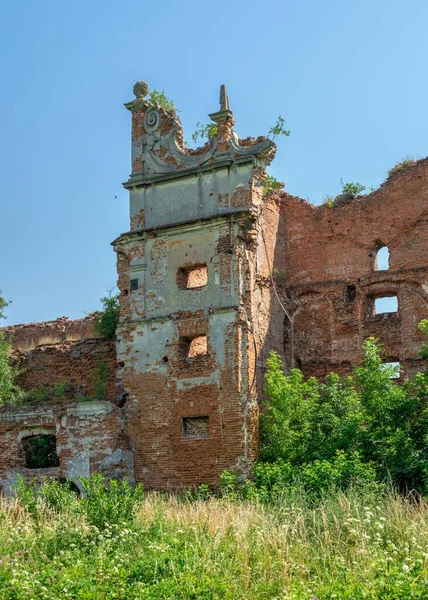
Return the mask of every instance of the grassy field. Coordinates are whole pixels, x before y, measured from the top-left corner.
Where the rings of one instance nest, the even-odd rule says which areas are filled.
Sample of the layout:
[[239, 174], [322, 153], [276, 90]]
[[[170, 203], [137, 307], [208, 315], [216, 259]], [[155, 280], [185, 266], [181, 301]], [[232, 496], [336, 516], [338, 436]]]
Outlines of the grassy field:
[[136, 599], [155, 598], [200, 599], [294, 599], [298, 600], [357, 599], [428, 599], [428, 528], [427, 503], [407, 501], [392, 493], [378, 498], [359, 496], [355, 493], [332, 493], [315, 506], [305, 502], [302, 496], [288, 497], [274, 505], [266, 506], [222, 499], [186, 500], [149, 493], [136, 505], [134, 519], [131, 515], [122, 523], [95, 527], [80, 501], [65, 502], [57, 509], [40, 500], [27, 511], [18, 501], [0, 503], [0, 600], [23, 599]]

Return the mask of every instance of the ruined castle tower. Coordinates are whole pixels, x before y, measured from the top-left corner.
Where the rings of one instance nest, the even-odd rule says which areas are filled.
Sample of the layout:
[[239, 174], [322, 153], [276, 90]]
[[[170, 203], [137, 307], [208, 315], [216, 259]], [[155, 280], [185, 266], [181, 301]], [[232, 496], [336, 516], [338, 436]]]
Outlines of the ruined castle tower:
[[267, 334], [269, 315], [269, 299], [263, 304], [263, 296], [269, 295], [269, 267], [265, 250], [272, 242], [260, 239], [262, 183], [265, 168], [274, 156], [275, 145], [266, 138], [240, 140], [233, 129], [234, 120], [225, 88], [221, 86], [219, 111], [210, 115], [218, 133], [202, 148], [190, 151], [184, 147], [181, 126], [176, 113], [147, 100], [148, 86], [140, 81], [134, 88], [136, 99], [125, 105], [132, 114], [132, 173], [125, 185], [130, 194], [130, 229], [113, 242], [117, 257], [120, 298], [120, 323], [117, 331], [119, 376], [127, 395], [125, 407], [127, 433], [134, 452], [136, 481], [142, 481], [149, 487], [174, 487], [202, 482], [215, 483], [223, 469], [233, 468], [246, 472], [257, 454], [258, 443], [257, 362]]

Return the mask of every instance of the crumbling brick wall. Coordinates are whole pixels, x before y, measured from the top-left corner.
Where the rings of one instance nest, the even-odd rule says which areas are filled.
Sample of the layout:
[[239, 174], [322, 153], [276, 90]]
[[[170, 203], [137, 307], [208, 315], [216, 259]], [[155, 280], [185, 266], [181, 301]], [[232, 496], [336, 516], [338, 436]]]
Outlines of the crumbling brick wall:
[[[296, 363], [309, 375], [323, 375], [333, 370], [343, 373], [348, 372], [361, 358], [362, 341], [369, 336], [375, 336], [384, 344], [386, 359], [399, 362], [406, 373], [410, 374], [422, 367], [418, 353], [422, 338], [417, 326], [420, 320], [428, 317], [428, 159], [424, 159], [388, 178], [380, 188], [369, 195], [347, 200], [335, 207], [311, 205], [305, 201], [287, 194], [282, 195], [284, 225], [280, 237], [285, 242], [285, 263], [283, 268], [279, 265], [276, 281], [283, 291], [284, 302], [289, 302], [293, 312]], [[373, 303], [375, 299], [395, 295], [398, 299], [398, 311], [394, 313], [373, 315]], [[377, 251], [382, 245], [389, 248], [389, 269], [376, 271], [375, 259]], [[290, 355], [290, 326], [284, 322], [284, 337], [286, 350]]]
[[[84, 396], [94, 397], [97, 385], [105, 388], [105, 399], [115, 402], [119, 399], [121, 392], [116, 380], [116, 357], [115, 340], [98, 338], [94, 329], [95, 315], [91, 315], [83, 319], [69, 320], [65, 316], [54, 321], [11, 326], [3, 329], [12, 341], [13, 357], [22, 371], [17, 381], [25, 391], [29, 392], [41, 386], [52, 389], [55, 384], [65, 383], [69, 384], [67, 393], [69, 399]], [[100, 380], [100, 369], [106, 372]]]
[[[116, 355], [115, 340], [97, 338], [94, 331], [94, 314], [86, 318], [71, 321], [64, 317], [50, 322], [21, 325], [5, 328], [13, 343], [13, 358], [23, 370], [17, 381], [29, 396], [18, 406], [0, 406], [0, 491], [10, 493], [12, 486], [17, 483], [18, 473], [28, 481], [35, 478], [40, 481], [45, 477], [70, 480], [81, 489], [80, 477], [87, 477], [94, 472], [100, 472], [110, 477], [125, 478], [133, 482], [133, 455], [124, 431], [123, 411], [121, 407], [123, 396], [116, 378]], [[58, 463], [42, 468], [34, 468], [26, 464], [25, 441], [38, 436], [50, 436], [56, 447]], [[54, 393], [55, 384], [67, 384], [59, 396]]]

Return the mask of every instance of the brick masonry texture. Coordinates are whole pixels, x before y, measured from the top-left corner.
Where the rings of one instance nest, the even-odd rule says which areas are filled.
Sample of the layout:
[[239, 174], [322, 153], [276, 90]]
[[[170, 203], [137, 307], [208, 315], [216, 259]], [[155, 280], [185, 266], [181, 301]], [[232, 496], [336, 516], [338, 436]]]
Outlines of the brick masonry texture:
[[[218, 126], [218, 136], [197, 150], [183, 148], [181, 125], [176, 115], [144, 99], [146, 85], [138, 85], [136, 99], [126, 105], [132, 114], [132, 174], [125, 186], [130, 192], [130, 229], [112, 242], [117, 258], [120, 316], [116, 340], [99, 340], [94, 333], [94, 315], [73, 322], [63, 317], [52, 322], [5, 328], [12, 337], [15, 357], [24, 368], [19, 381], [26, 390], [68, 382], [62, 398], [50, 393], [44, 402], [28, 402], [17, 408], [0, 408], [0, 485], [7, 494], [20, 472], [26, 477], [69, 477], [78, 484], [78, 477], [99, 470], [108, 476], [143, 482], [147, 488], [175, 489], [200, 483], [217, 484], [220, 473], [226, 468], [248, 473], [258, 453], [258, 423], [266, 360], [271, 350], [279, 352], [287, 368], [298, 365], [306, 375], [324, 376], [333, 370], [345, 375], [361, 359], [361, 344], [370, 334], [382, 340], [388, 361], [399, 362], [405, 375], [413, 374], [424, 366], [417, 352], [423, 339], [416, 326], [428, 313], [428, 158], [395, 172], [378, 190], [368, 195], [341, 201], [336, 207], [317, 206], [278, 190], [262, 196], [265, 169], [274, 156], [275, 146], [265, 138], [240, 140], [232, 129], [234, 121], [224, 88], [219, 111], [209, 116]], [[55, 434], [60, 466], [34, 470], [26, 467], [22, 441], [27, 435]], [[398, 297], [396, 313], [373, 315], [374, 300], [386, 296]], [[383, 245], [389, 247], [389, 270], [376, 270], [376, 253]], [[103, 397], [95, 400], [100, 359], [106, 368]]]

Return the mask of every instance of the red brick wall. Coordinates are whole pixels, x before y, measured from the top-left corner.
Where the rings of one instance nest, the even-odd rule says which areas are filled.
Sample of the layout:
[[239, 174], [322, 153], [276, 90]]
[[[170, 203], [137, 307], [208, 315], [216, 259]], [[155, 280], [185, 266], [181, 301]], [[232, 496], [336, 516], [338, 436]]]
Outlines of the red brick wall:
[[[21, 404], [14, 407], [0, 406], [0, 490], [9, 493], [19, 473], [28, 481], [35, 478], [41, 481], [43, 477], [69, 478], [80, 487], [78, 476], [88, 477], [92, 472], [100, 472], [110, 477], [124, 477], [133, 481], [133, 455], [124, 431], [121, 389], [117, 386], [116, 341], [96, 338], [94, 331], [94, 314], [86, 318], [72, 321], [64, 317], [51, 322], [26, 324], [5, 328], [13, 342], [13, 356], [23, 370], [18, 381], [30, 396]], [[42, 433], [55, 435], [60, 466], [42, 469], [31, 469], [26, 467], [22, 438]], [[108, 368], [102, 382], [105, 387], [105, 395], [98, 400], [93, 400], [100, 377], [99, 370], [100, 362]], [[63, 395], [57, 398], [53, 393], [54, 384], [68, 383]], [[34, 389], [46, 388], [46, 396], [34, 399]]]
[[55, 384], [67, 382], [70, 386], [69, 399], [83, 395], [93, 396], [97, 382], [100, 363], [105, 364], [108, 370], [105, 383], [107, 399], [114, 402], [121, 395], [116, 383], [116, 355], [115, 340], [97, 338], [94, 329], [95, 314], [83, 319], [71, 320], [65, 317], [53, 321], [12, 326], [4, 329], [12, 341], [13, 355], [22, 370], [19, 380], [20, 385], [28, 392], [41, 385], [51, 388]]
[[[298, 198], [285, 194], [282, 199], [284, 226], [282, 236], [286, 244], [284, 269], [277, 276], [277, 283], [289, 292], [293, 304], [296, 357], [306, 373], [320, 375], [333, 370], [345, 372], [360, 359], [361, 344], [366, 337], [374, 335], [384, 343], [387, 359], [400, 361], [409, 373], [417, 369], [418, 351], [422, 338], [417, 329], [418, 322], [428, 316], [428, 159], [424, 159], [391, 177], [376, 191], [367, 196], [350, 200], [334, 208], [313, 206]], [[398, 315], [383, 318], [368, 316], [370, 302], [374, 297], [397, 295], [399, 304]], [[390, 266], [388, 271], [374, 271], [373, 263], [379, 245], [387, 245], [390, 252]], [[355, 286], [355, 300], [345, 300], [348, 285]]]

